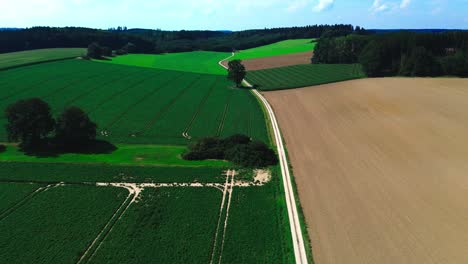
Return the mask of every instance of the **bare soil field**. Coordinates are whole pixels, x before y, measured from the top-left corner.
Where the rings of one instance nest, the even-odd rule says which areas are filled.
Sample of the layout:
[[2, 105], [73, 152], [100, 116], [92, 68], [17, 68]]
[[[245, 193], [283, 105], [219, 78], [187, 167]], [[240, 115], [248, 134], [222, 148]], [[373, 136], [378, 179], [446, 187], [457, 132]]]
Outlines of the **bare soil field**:
[[319, 264], [334, 263], [468, 263], [468, 80], [443, 78], [435, 79], [386, 78], [382, 79], [365, 79], [299, 89], [264, 93], [274, 108], [284, 135], [293, 167], [301, 202], [309, 229], [315, 261]]
[[[310, 64], [313, 53], [313, 51], [305, 52], [286, 55], [277, 56], [254, 59], [244, 60], [242, 61], [247, 70], [250, 71], [266, 69], [282, 67], [294, 65], [306, 64]], [[227, 66], [229, 60], [223, 62], [223, 65]]]

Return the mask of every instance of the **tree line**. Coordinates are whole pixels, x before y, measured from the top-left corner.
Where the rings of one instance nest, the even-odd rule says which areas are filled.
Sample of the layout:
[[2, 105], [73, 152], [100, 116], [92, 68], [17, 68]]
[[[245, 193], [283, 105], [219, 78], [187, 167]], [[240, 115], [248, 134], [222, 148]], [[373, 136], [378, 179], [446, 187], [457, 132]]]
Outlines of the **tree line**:
[[133, 43], [136, 47], [138, 53], [155, 53], [180, 52], [200, 50], [229, 52], [233, 50], [240, 50], [270, 44], [281, 40], [305, 38], [318, 38], [326, 32], [337, 32], [341, 35], [366, 32], [363, 28], [340, 24], [338, 25], [314, 25], [302, 27], [291, 27], [240, 31], [236, 32], [224, 31], [171, 31], [121, 28], [107, 30], [73, 27], [58, 28], [48, 27], [39, 27], [10, 31], [0, 31], [0, 53], [10, 52], [34, 49], [49, 48], [86, 47], [91, 43], [96, 42], [103, 46], [116, 51], [128, 43]]
[[365, 35], [350, 34], [346, 36], [330, 37], [325, 36], [318, 41], [312, 60], [313, 63], [360, 63], [369, 77], [389, 76], [455, 76], [468, 77], [468, 31], [449, 31], [447, 32], [431, 33], [400, 32], [383, 34]]

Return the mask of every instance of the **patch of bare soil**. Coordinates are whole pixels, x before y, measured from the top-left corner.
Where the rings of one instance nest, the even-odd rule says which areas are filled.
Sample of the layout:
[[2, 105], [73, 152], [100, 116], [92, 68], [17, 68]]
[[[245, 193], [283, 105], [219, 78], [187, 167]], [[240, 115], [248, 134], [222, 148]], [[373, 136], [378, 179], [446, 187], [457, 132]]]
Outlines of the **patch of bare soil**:
[[300, 89], [264, 93], [275, 110], [286, 141], [311, 239], [315, 261], [319, 264], [332, 263], [468, 263], [467, 245], [468, 231], [468, 80], [451, 78], [423, 79], [399, 78], [358, 80]]
[[[243, 60], [242, 62], [248, 72], [249, 71], [260, 70], [265, 69], [281, 67], [296, 65], [305, 64], [310, 64], [313, 55], [313, 51], [310, 52], [298, 53], [286, 55], [269, 57], [256, 59]], [[221, 62], [223, 65], [227, 67], [229, 60]]]

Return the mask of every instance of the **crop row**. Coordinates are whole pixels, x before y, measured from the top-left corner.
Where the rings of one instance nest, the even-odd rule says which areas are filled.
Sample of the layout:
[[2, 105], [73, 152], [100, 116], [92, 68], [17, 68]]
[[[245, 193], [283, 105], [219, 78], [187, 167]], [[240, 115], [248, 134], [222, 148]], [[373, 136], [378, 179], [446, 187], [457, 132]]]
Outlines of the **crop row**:
[[[106, 133], [98, 133], [102, 138], [117, 143], [140, 143], [184, 145], [190, 142], [181, 135], [184, 131], [194, 138], [219, 135], [226, 136], [238, 133], [248, 134], [257, 139], [264, 139], [265, 122], [259, 105], [247, 90], [234, 89], [225, 76], [201, 74], [187, 72], [160, 70], [75, 60], [49, 63], [26, 67], [31, 70], [18, 69], [0, 72], [0, 76], [10, 80], [0, 92], [0, 108], [4, 109], [10, 104], [18, 100], [33, 97], [40, 97], [50, 104], [55, 116], [66, 107], [71, 105], [82, 107], [98, 125], [98, 130]], [[0, 141], [6, 141], [5, 129], [0, 129]], [[0, 117], [0, 126], [4, 127], [6, 121], [4, 117]], [[15, 75], [22, 76], [16, 80]]]
[[261, 90], [274, 90], [296, 88], [323, 84], [366, 77], [360, 64], [310, 64], [308, 65], [298, 65], [278, 68], [255, 71], [248, 72], [247, 79], [251, 84], [256, 86]]
[[76, 262], [82, 252], [96, 236], [126, 196], [127, 190], [115, 188], [99, 188], [92, 186], [56, 186], [41, 192], [7, 217], [1, 220], [0, 229], [0, 254], [4, 263], [69, 263]]

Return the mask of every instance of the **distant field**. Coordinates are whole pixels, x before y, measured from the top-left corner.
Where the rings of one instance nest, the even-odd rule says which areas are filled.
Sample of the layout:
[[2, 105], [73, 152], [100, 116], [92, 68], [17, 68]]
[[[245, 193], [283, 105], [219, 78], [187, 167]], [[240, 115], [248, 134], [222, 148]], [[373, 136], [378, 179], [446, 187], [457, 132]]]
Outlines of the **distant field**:
[[312, 39], [297, 39], [293, 40], [288, 40], [282, 41], [268, 45], [262, 46], [255, 48], [244, 50], [238, 51], [234, 57], [229, 60], [239, 59], [243, 60], [261, 58], [267, 57], [284, 55], [296, 53], [300, 53], [313, 51], [315, 47], [316, 43], [312, 43]]
[[[192, 142], [181, 135], [185, 132], [194, 139], [207, 136], [227, 136], [238, 133], [246, 134], [256, 139], [267, 141], [266, 124], [263, 113], [258, 102], [247, 90], [233, 88], [233, 84], [227, 80], [225, 76], [201, 74], [186, 72], [150, 69], [77, 60], [71, 60], [31, 66], [0, 72], [0, 108], [3, 112], [8, 105], [20, 99], [40, 97], [50, 104], [55, 115], [69, 105], [82, 107], [99, 126], [98, 133], [100, 138], [116, 143], [135, 143], [177, 145], [185, 145]], [[4, 129], [0, 129], [0, 142], [7, 140]], [[6, 121], [5, 117], [0, 117], [0, 127], [4, 127]]]
[[228, 166], [232, 164], [224, 161], [215, 160], [199, 161], [189, 161], [182, 159], [182, 154], [186, 151], [186, 147], [182, 146], [166, 146], [135, 144], [136, 145], [122, 144], [118, 144], [114, 152], [107, 154], [75, 154], [71, 153], [63, 154], [57, 154], [58, 156], [45, 157], [29, 156], [25, 155], [14, 146], [7, 146], [6, 151], [1, 153], [0, 157], [0, 161], [15, 162], [66, 163], [95, 163], [111, 165], [135, 165], [158, 166], [191, 166], [195, 167], [206, 166]]
[[50, 61], [68, 58], [72, 58], [81, 56], [86, 53], [86, 49], [82, 48], [58, 48], [56, 49], [45, 49], [33, 50], [17, 52], [0, 54], [0, 69], [8, 68], [37, 63]]
[[264, 90], [264, 91], [296, 88], [342, 81], [366, 77], [360, 64], [308, 64], [306, 65], [298, 65], [278, 68], [254, 71], [248, 72], [246, 79], [251, 84], [258, 87], [259, 90]]
[[220, 75], [226, 75], [226, 70], [222, 68], [218, 65], [218, 62], [228, 57], [230, 53], [201, 51], [194, 51], [196, 52], [172, 53], [158, 55], [140, 54], [132, 54], [114, 57], [109, 61], [99, 61], [101, 62], [136, 66], [159, 69], [182, 71], [197, 73], [213, 74]]
[[375, 263], [385, 264], [406, 263], [468, 263], [466, 251], [468, 236], [468, 212], [467, 207], [468, 173], [468, 80], [455, 78], [377, 78], [350, 81], [294, 90], [269, 92], [264, 93], [276, 112], [287, 146], [295, 176], [299, 195], [311, 237], [311, 243], [316, 263], [348, 264]]

